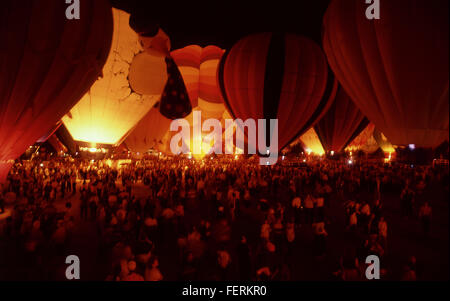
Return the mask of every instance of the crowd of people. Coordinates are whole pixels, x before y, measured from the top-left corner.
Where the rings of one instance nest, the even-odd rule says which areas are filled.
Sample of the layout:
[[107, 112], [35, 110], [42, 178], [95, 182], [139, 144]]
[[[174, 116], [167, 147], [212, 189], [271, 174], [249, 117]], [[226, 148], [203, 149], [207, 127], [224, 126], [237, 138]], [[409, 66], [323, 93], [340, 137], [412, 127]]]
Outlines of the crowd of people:
[[[0, 202], [11, 207], [11, 214], [3, 223], [2, 239], [16, 242], [14, 252], [29, 269], [45, 271], [38, 276], [50, 278], [61, 271], [52, 271], [45, 266], [51, 256], [64, 255], [70, 246], [73, 233], [80, 224], [87, 223], [96, 231], [98, 239], [97, 258], [102, 258], [99, 274], [112, 281], [143, 280], [149, 281], [170, 280], [297, 280], [295, 268], [299, 256], [304, 256], [314, 266], [336, 260], [330, 268], [317, 271], [319, 279], [363, 280], [366, 267], [365, 258], [369, 255], [378, 255], [382, 264], [382, 275], [389, 276], [391, 268], [383, 259], [389, 255], [390, 221], [386, 218], [384, 203], [387, 195], [392, 195], [398, 200], [404, 219], [414, 219], [422, 223], [424, 237], [429, 237], [432, 218], [432, 209], [427, 189], [433, 182], [443, 186], [442, 195], [448, 195], [448, 168], [419, 167], [373, 162], [344, 162], [322, 159], [295, 166], [280, 163], [273, 166], [260, 166], [256, 160], [240, 157], [208, 157], [198, 160], [181, 157], [161, 157], [157, 156], [116, 165], [104, 160], [54, 159], [44, 163], [37, 161], [24, 161], [14, 164], [6, 182], [0, 188]], [[335, 260], [330, 251], [335, 248], [333, 237], [340, 226], [338, 215], [344, 216], [343, 232], [348, 244]], [[405, 255], [401, 280], [413, 280], [418, 279], [415, 256]]]

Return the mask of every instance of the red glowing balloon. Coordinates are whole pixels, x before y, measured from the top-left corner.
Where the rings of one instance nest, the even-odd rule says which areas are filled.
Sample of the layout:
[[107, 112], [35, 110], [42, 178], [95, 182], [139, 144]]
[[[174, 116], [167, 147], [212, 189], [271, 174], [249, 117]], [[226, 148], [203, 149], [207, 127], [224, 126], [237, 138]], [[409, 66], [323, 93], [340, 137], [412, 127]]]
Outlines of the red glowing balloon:
[[364, 115], [379, 128], [394, 145], [405, 145], [414, 144], [418, 147], [435, 147], [448, 138], [449, 120], [449, 103], [448, 99], [449, 81], [448, 57], [449, 47], [448, 0], [431, 1], [419, 0], [407, 0], [385, 1], [380, 5], [380, 20], [367, 20], [365, 12], [368, 6], [364, 1], [354, 0], [333, 0], [324, 17], [323, 47], [329, 62], [339, 82]]
[[307, 130], [317, 121], [328, 108], [335, 95], [337, 84], [327, 65], [326, 59], [319, 46], [308, 38], [292, 34], [279, 35], [270, 33], [261, 33], [246, 37], [237, 42], [222, 58], [218, 75], [223, 97], [232, 116], [244, 120], [249, 118], [258, 119], [278, 119], [278, 149], [282, 149]]
[[84, 94], [100, 74], [110, 48], [113, 28], [111, 6], [107, 0], [84, 1], [80, 7], [81, 18], [77, 20], [67, 20], [65, 14], [68, 5], [63, 1], [45, 0], [27, 1], [24, 5], [22, 1], [8, 0], [2, 2], [0, 13], [0, 36], [2, 40], [2, 50], [0, 54], [0, 122], [0, 182], [4, 180], [14, 159], [24, 152], [28, 146], [32, 144], [56, 124]]

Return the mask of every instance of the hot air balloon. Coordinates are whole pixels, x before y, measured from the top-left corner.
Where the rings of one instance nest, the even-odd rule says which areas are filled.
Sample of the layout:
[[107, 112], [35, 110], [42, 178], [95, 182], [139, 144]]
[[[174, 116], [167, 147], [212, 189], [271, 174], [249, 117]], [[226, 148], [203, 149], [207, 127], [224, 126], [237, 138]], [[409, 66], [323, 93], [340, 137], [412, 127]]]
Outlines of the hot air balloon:
[[185, 83], [193, 109], [197, 107], [202, 111], [205, 118], [215, 118], [220, 119], [225, 111], [223, 100], [220, 89], [217, 84], [217, 67], [224, 52], [221, 48], [211, 45], [203, 48], [197, 45], [191, 45], [183, 48], [172, 51], [171, 55], [178, 67]]
[[335, 100], [326, 114], [318, 121], [314, 127], [323, 146], [326, 151], [340, 152], [367, 126], [369, 122], [357, 107], [353, 103], [343, 89], [339, 87]]
[[150, 110], [143, 119], [142, 118], [136, 126], [127, 137], [125, 141], [126, 146], [133, 152], [137, 152], [144, 153], [151, 149], [159, 150], [163, 143], [163, 139], [169, 128], [171, 120], [167, 118], [160, 114], [159, 109], [156, 107]]
[[323, 37], [323, 47], [329, 62], [339, 82], [364, 115], [380, 129], [394, 145], [405, 145], [414, 144], [418, 147], [435, 147], [448, 138], [449, 120], [449, 107], [448, 96], [449, 82], [448, 59], [449, 47], [448, 0], [431, 1], [415, 0], [384, 1], [380, 8], [380, 20], [368, 20], [365, 13], [367, 6], [364, 1], [352, 0], [334, 0], [330, 4], [323, 21], [324, 32]]
[[62, 1], [44, 0], [23, 2], [10, 0], [2, 2], [0, 32], [2, 39], [2, 50], [0, 54], [0, 132], [0, 182], [5, 179], [12, 161], [15, 159], [40, 137], [51, 129], [62, 116], [79, 100], [100, 74], [111, 44], [112, 28], [112, 17], [110, 4], [105, 0], [83, 2], [80, 8], [81, 19], [75, 21], [66, 19], [65, 12], [67, 5]]
[[218, 75], [223, 97], [229, 111], [234, 119], [239, 118], [245, 121], [249, 118], [258, 119], [278, 119], [278, 152], [307, 130], [316, 122], [328, 108], [334, 98], [337, 86], [336, 80], [328, 69], [326, 59], [319, 46], [307, 38], [292, 34], [283, 34], [261, 33], [246, 37], [237, 42], [230, 50], [225, 53], [221, 61]]
[[112, 46], [107, 60], [103, 70], [103, 76], [96, 81], [89, 90], [62, 120], [75, 141], [81, 145], [85, 144], [89, 147], [96, 144], [114, 146], [120, 144], [125, 138], [125, 136], [153, 106], [159, 99], [167, 79], [166, 66], [163, 57], [156, 57], [143, 52], [136, 33], [129, 27], [129, 14], [113, 8], [114, 28]]
[[[210, 118], [214, 118], [222, 121], [224, 113], [226, 111], [220, 89], [217, 84], [217, 79], [216, 77], [218, 65], [224, 52], [221, 48], [211, 45], [203, 48], [197, 45], [192, 45], [172, 51], [171, 56], [179, 69], [186, 87], [193, 110], [185, 119], [189, 122], [191, 129], [199, 122], [193, 119], [195, 110], [201, 112], [201, 123]], [[194, 157], [199, 158], [213, 151], [214, 141], [205, 142], [206, 133], [199, 134], [197, 133], [192, 133], [189, 141], [183, 142], [192, 152], [195, 145], [201, 146], [201, 154], [194, 154]]]

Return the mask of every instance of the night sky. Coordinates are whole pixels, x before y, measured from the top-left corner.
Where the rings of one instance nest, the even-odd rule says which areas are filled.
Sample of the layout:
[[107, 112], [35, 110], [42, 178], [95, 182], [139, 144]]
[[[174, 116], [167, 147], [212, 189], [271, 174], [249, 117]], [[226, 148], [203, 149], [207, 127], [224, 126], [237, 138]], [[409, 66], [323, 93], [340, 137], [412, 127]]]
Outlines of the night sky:
[[122, 0], [110, 0], [114, 7], [124, 10], [136, 16], [143, 22], [150, 25], [159, 25], [171, 38], [172, 50], [196, 43], [201, 46], [214, 45], [228, 49], [239, 39], [249, 34], [267, 31], [274, 31], [298, 33], [311, 38], [320, 44], [322, 19], [330, 0], [299, 1], [287, 0], [277, 0], [269, 2], [243, 0], [239, 1], [209, 1], [205, 2], [181, 1], [164, 1]]

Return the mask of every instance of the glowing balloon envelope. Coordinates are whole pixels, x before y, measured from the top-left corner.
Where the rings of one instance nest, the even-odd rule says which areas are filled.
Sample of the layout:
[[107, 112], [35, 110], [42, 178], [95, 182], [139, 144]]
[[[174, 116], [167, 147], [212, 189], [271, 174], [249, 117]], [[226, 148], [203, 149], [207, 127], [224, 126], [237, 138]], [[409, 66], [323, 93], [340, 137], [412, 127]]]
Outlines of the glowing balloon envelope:
[[142, 49], [139, 43], [137, 34], [129, 27], [129, 14], [113, 8], [114, 24], [113, 43], [106, 63], [103, 69], [103, 77], [99, 78], [82, 98], [63, 119], [64, 123], [74, 140], [90, 144], [99, 144], [116, 145], [120, 144], [129, 132], [145, 115], [159, 99], [167, 77], [164, 58], [152, 56], [146, 53], [140, 53]]
[[27, 2], [8, 0], [2, 2], [0, 12], [0, 36], [2, 40], [0, 55], [0, 180], [4, 180], [14, 159], [21, 155], [26, 149], [54, 126], [84, 94], [100, 74], [110, 48], [113, 24], [110, 4], [107, 0], [85, 1], [80, 7], [81, 20], [69, 20], [64, 16], [68, 5], [63, 1], [43, 0]]
[[164, 143], [163, 139], [169, 128], [171, 120], [166, 118], [160, 114], [158, 108], [152, 108], [146, 115], [136, 126], [127, 137], [125, 141], [126, 146], [132, 151], [135, 152], [145, 153], [151, 149], [158, 150], [162, 147]]
[[218, 75], [223, 97], [229, 111], [234, 118], [239, 118], [245, 121], [249, 118], [256, 119], [278, 119], [278, 150], [282, 149], [311, 127], [328, 108], [334, 98], [337, 84], [332, 74], [328, 69], [326, 59], [319, 46], [309, 39], [304, 37], [292, 34], [283, 34], [261, 33], [246, 37], [237, 42], [230, 50], [225, 53], [221, 61]]
[[449, 120], [449, 102], [448, 98], [449, 84], [448, 55], [449, 51], [448, 0], [429, 1], [421, 0], [407, 0], [385, 1], [380, 5], [380, 20], [367, 20], [365, 13], [367, 5], [364, 1], [354, 0], [333, 0], [329, 6], [323, 21], [323, 47], [329, 63], [341, 85], [365, 116], [381, 130], [395, 146], [414, 144], [418, 147], [435, 147], [448, 138]]

